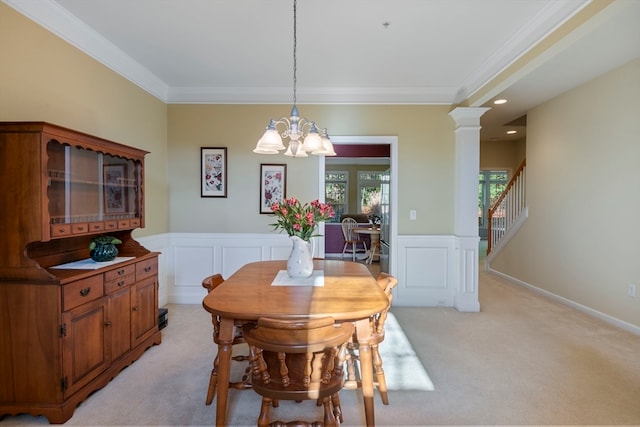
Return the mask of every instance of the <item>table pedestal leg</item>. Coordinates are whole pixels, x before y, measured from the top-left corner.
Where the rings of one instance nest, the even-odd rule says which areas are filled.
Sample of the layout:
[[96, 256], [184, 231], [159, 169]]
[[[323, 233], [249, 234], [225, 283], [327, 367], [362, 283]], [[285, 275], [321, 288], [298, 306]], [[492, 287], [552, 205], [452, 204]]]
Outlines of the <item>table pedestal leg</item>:
[[226, 418], [227, 402], [229, 386], [233, 336], [234, 324], [234, 319], [221, 318], [220, 329], [218, 340], [218, 354], [219, 358], [218, 369], [217, 394], [216, 419], [216, 426], [224, 426], [226, 423]]
[[374, 407], [374, 401], [373, 396], [374, 392], [373, 379], [373, 369], [372, 356], [370, 344], [370, 332], [369, 318], [356, 321], [356, 332], [359, 345], [358, 349], [361, 369], [362, 391], [364, 403], [366, 426], [375, 426]]

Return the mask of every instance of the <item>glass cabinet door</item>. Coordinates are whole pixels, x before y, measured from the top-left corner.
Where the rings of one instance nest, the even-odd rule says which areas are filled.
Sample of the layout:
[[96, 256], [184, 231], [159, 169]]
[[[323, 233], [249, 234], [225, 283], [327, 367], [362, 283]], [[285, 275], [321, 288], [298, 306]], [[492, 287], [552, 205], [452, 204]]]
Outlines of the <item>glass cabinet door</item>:
[[51, 141], [47, 145], [47, 184], [48, 208], [52, 238], [114, 230], [132, 229], [140, 226], [142, 210], [141, 199], [141, 163], [132, 160]]

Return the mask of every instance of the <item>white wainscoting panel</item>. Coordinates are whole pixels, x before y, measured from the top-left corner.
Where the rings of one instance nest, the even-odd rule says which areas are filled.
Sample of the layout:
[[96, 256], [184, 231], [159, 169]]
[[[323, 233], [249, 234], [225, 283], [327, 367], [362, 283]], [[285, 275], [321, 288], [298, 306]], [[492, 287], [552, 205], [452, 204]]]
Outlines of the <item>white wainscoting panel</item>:
[[[201, 304], [206, 292], [201, 285], [202, 278], [215, 273], [221, 273], [226, 279], [243, 265], [255, 261], [287, 259], [292, 247], [287, 235], [270, 233], [264, 234], [202, 233], [171, 233], [164, 235], [137, 239], [147, 248], [161, 253], [159, 271], [159, 306], [169, 303], [188, 304]], [[399, 282], [394, 291], [394, 306], [442, 306], [455, 307], [461, 311], [477, 311], [479, 307], [477, 299], [477, 258], [477, 238], [461, 238], [454, 236], [399, 236], [393, 248], [395, 259], [391, 273], [397, 277]]]
[[458, 269], [457, 288], [455, 294], [454, 305], [459, 311], [470, 312], [480, 312], [478, 282], [479, 274], [478, 262], [479, 252], [479, 236], [473, 236], [471, 237], [458, 237], [457, 240], [459, 257], [458, 264]]
[[[211, 275], [211, 266], [213, 265], [215, 257], [214, 254], [217, 248], [213, 247], [199, 246], [174, 246], [174, 268], [175, 273], [174, 278], [175, 282], [174, 286], [177, 288], [189, 288], [195, 285], [201, 285], [202, 279], [207, 276]], [[190, 266], [190, 268], [179, 268], [186, 265]]]
[[395, 290], [393, 304], [400, 306], [453, 306], [455, 285], [455, 238], [451, 236], [412, 236], [400, 235], [397, 240], [395, 277], [399, 280]]
[[202, 279], [214, 273], [220, 273], [226, 278], [230, 276], [242, 266], [248, 263], [267, 260], [286, 259], [291, 251], [291, 244], [287, 234], [273, 234], [197, 233], [172, 233], [170, 238], [174, 257], [170, 268], [173, 272], [173, 284], [170, 288], [168, 295], [168, 301], [172, 303], [193, 304], [200, 304], [207, 292], [201, 285]]

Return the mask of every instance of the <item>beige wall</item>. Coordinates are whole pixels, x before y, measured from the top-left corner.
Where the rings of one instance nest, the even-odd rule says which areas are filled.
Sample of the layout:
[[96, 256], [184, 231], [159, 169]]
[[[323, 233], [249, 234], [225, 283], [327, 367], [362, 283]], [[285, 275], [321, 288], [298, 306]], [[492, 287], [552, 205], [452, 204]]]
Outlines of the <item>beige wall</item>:
[[0, 56], [2, 60], [0, 67], [0, 121], [44, 121], [67, 127], [149, 151], [146, 157], [145, 190], [146, 228], [135, 232], [139, 236], [157, 234], [168, 231], [168, 204], [166, 180], [166, 107], [164, 103], [34, 23], [0, 1]]
[[526, 142], [524, 139], [517, 141], [482, 141], [480, 147], [480, 169], [485, 170], [498, 170], [506, 168], [511, 173], [515, 172], [525, 158]]
[[627, 297], [627, 284], [640, 285], [640, 231], [638, 216], [640, 209], [640, 145], [638, 141], [640, 133], [640, 59], [564, 94], [530, 112], [528, 116], [527, 137], [527, 194], [529, 217], [524, 226], [492, 265], [495, 269], [535, 286], [640, 327], [640, 297]]
[[[242, 232], [261, 233], [270, 231], [271, 216], [258, 214], [259, 184], [258, 180], [260, 163], [287, 163], [287, 197], [295, 196], [304, 201], [315, 199], [319, 194], [319, 159], [314, 156], [304, 159], [294, 159], [281, 155], [259, 155], [252, 152], [270, 118], [278, 118], [289, 114], [291, 106], [281, 105], [168, 105], [168, 137], [170, 208], [170, 229], [175, 232]], [[449, 106], [411, 106], [299, 105], [300, 113], [329, 128], [330, 135], [398, 135], [398, 234], [449, 234], [453, 233], [454, 186], [454, 121], [448, 116]], [[199, 175], [200, 147], [228, 147], [228, 198], [200, 198]], [[418, 220], [409, 222], [409, 209], [418, 210]]]

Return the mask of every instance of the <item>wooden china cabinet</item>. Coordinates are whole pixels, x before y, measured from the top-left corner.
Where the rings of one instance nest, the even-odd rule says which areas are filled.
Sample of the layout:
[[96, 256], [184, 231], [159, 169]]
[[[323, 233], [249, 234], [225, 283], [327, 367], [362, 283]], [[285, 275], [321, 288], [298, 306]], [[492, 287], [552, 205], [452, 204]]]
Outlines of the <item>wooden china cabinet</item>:
[[[147, 348], [162, 341], [158, 325], [158, 254], [148, 250], [131, 237], [132, 230], [144, 226], [144, 151], [44, 122], [0, 122], [0, 181], [4, 189], [0, 192], [0, 377], [0, 417], [24, 413], [46, 416], [50, 423], [63, 423], [72, 416], [76, 406], [96, 390], [104, 386], [125, 367], [141, 356]], [[101, 265], [89, 259], [89, 243], [97, 235], [110, 235], [120, 239], [118, 259]]]

